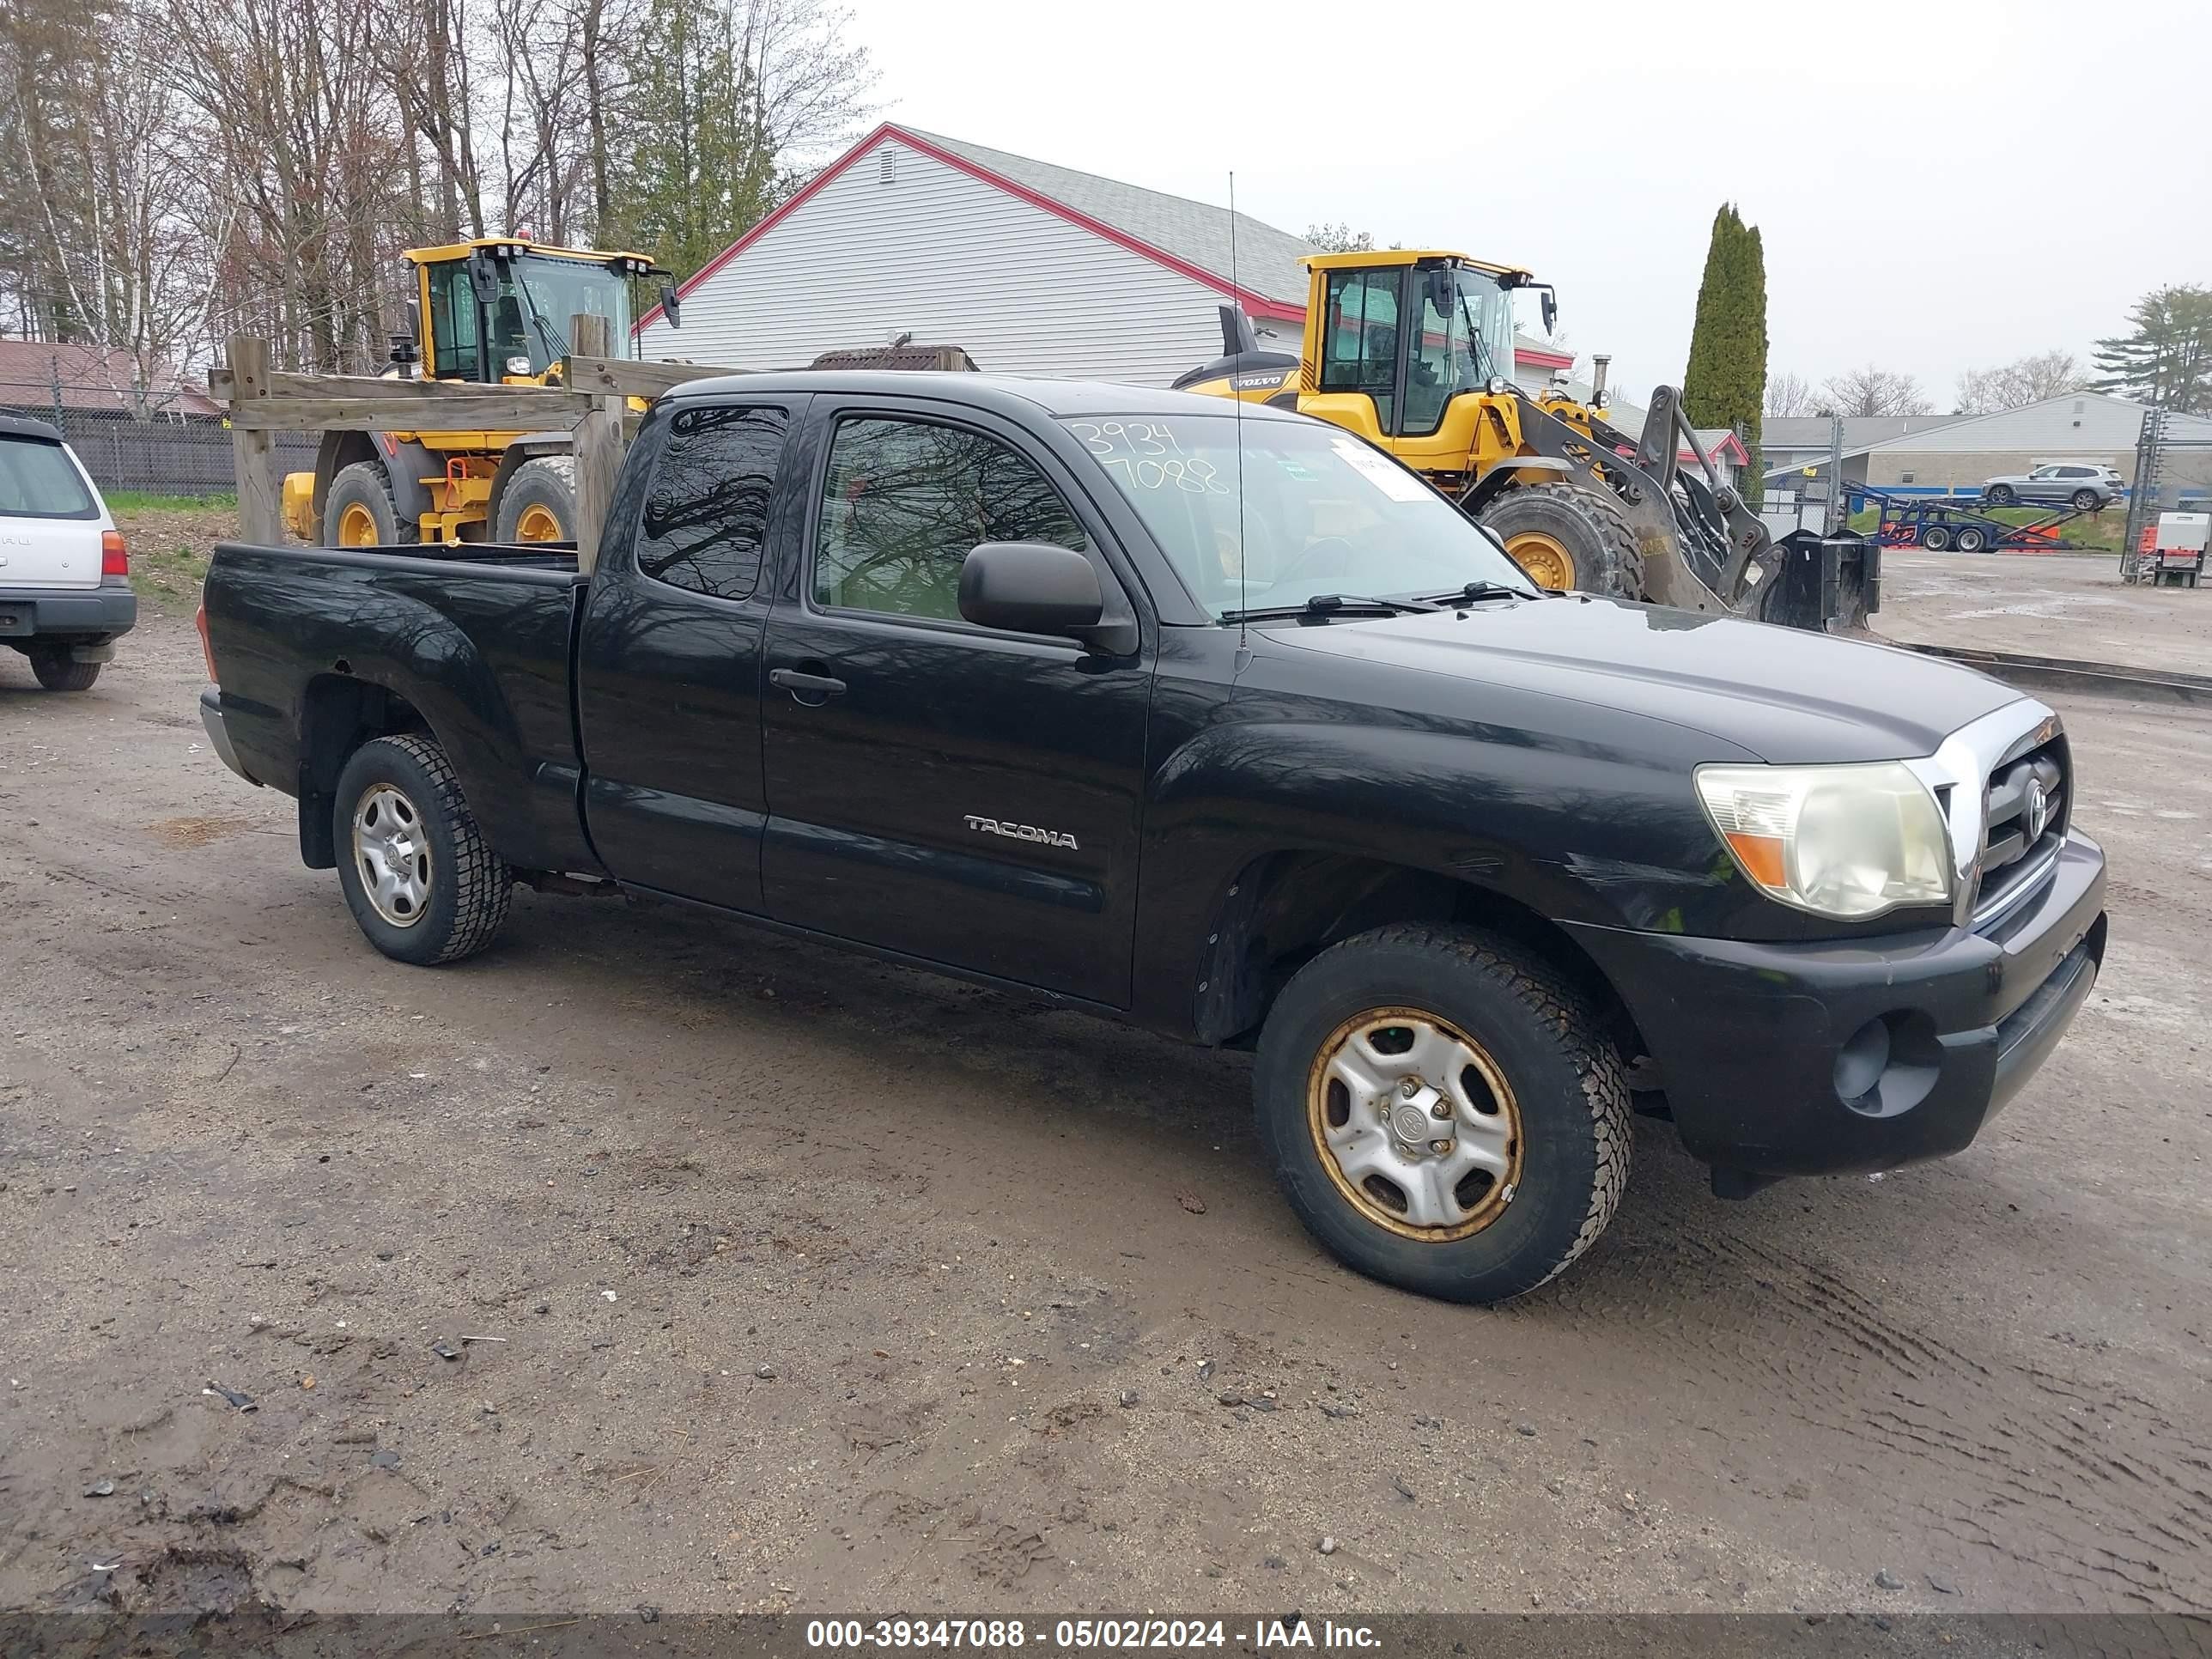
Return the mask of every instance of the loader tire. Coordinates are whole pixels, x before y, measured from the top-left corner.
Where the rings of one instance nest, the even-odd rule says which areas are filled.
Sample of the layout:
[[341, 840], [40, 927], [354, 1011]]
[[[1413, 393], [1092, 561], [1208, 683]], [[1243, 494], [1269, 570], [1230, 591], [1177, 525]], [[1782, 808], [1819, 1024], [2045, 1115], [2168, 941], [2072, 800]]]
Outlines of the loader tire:
[[577, 513], [574, 456], [568, 454], [537, 457], [516, 467], [501, 490], [495, 522], [494, 540], [504, 544], [574, 541], [576, 538]]
[[418, 541], [417, 527], [402, 520], [388, 476], [380, 463], [364, 460], [342, 468], [332, 478], [325, 492], [323, 523], [323, 544], [334, 547], [391, 546]]
[[1481, 509], [1477, 520], [1504, 542], [1507, 550], [1538, 585], [1556, 591], [1576, 591], [1638, 600], [1644, 599], [1643, 561], [1633, 529], [1610, 498], [1574, 483], [1547, 483], [1511, 487]]

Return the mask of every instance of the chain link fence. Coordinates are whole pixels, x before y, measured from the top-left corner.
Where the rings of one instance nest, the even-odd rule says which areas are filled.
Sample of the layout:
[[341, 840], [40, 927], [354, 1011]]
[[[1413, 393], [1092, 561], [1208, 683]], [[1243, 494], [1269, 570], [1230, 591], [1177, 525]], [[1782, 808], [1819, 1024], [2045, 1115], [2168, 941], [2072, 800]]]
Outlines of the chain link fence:
[[[102, 492], [137, 491], [165, 495], [203, 496], [234, 494], [235, 488], [230, 429], [219, 419], [158, 413], [143, 422], [119, 410], [80, 405], [115, 398], [110, 388], [0, 382], [0, 413], [26, 416], [58, 425]], [[279, 434], [273, 440], [283, 470], [312, 470], [318, 441], [312, 434]]]

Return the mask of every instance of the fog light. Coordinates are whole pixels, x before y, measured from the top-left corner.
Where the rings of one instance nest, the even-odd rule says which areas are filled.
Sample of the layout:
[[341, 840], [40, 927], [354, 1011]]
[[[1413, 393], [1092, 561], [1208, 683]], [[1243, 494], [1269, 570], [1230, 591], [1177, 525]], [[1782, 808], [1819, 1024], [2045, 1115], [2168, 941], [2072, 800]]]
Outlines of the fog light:
[[1942, 1051], [1931, 1018], [1921, 1010], [1894, 1010], [1865, 1023], [1838, 1048], [1833, 1065], [1832, 1081], [1840, 1102], [1855, 1114], [1884, 1119], [1911, 1110], [1927, 1098], [1942, 1073]]
[[1856, 1103], [1875, 1087], [1889, 1061], [1891, 1048], [1889, 1028], [1886, 1020], [1879, 1018], [1868, 1021], [1847, 1040], [1838, 1053], [1833, 1069], [1836, 1093], [1847, 1103]]

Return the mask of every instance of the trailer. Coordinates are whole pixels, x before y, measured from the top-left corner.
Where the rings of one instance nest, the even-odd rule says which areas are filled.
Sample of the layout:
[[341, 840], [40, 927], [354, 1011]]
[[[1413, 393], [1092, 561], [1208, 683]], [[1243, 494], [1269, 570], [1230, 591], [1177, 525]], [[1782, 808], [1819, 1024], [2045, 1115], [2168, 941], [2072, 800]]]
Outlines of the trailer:
[[1921, 547], [1930, 550], [2045, 552], [2079, 547], [2059, 535], [2061, 526], [2098, 509], [2063, 508], [2022, 525], [2008, 524], [1972, 505], [1961, 505], [1950, 498], [1903, 495], [1855, 483], [1845, 487], [1851, 513], [1869, 503], [1879, 509], [1875, 538], [1886, 547]]

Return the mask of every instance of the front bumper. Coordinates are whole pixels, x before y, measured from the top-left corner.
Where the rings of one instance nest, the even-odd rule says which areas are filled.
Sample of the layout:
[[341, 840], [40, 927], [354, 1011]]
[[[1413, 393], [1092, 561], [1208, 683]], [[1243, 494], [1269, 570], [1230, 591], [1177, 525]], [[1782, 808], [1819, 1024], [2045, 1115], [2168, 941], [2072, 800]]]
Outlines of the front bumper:
[[2103, 854], [2093, 841], [2071, 832], [2042, 891], [1982, 933], [1949, 927], [1880, 941], [1773, 944], [1695, 939], [1568, 925], [1627, 1003], [1659, 1066], [1679, 1136], [1692, 1155], [1733, 1176], [1769, 1176], [1885, 1169], [1961, 1150], [2046, 1059], [2093, 987], [2106, 947]]
[[138, 601], [127, 582], [118, 579], [88, 589], [32, 589], [0, 587], [0, 640], [18, 641], [31, 638], [106, 641], [129, 631], [135, 624]]

